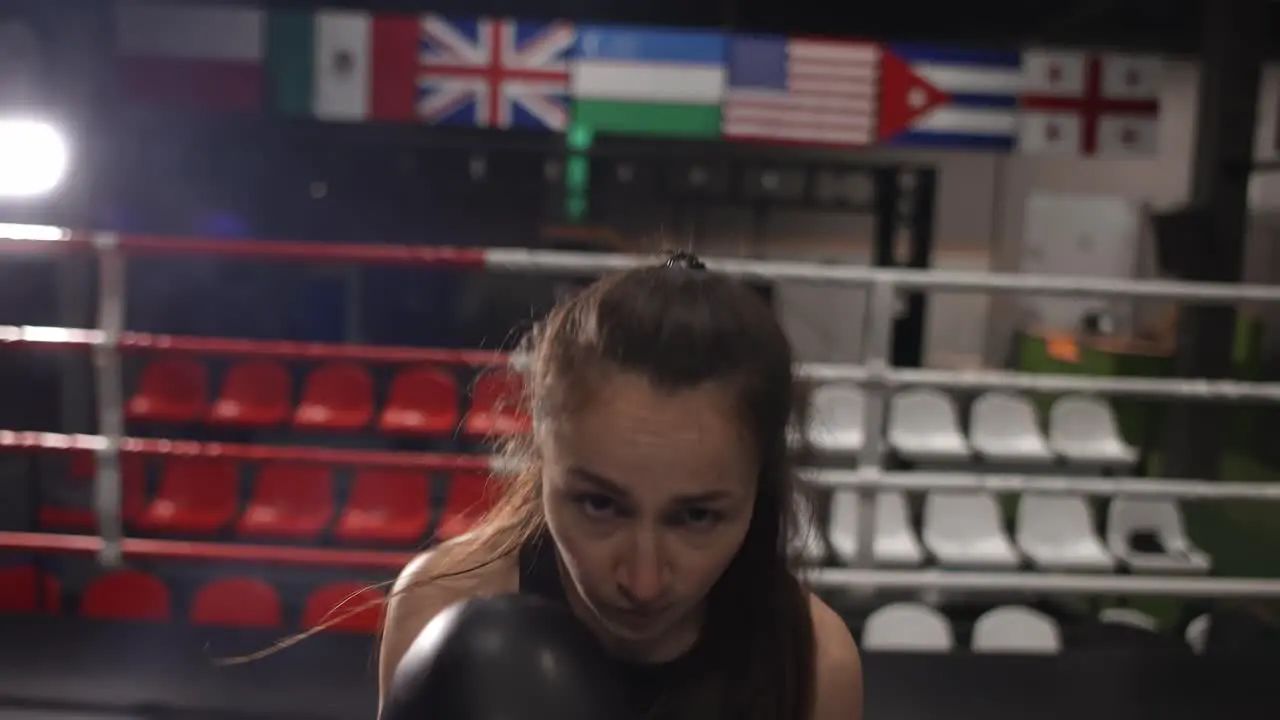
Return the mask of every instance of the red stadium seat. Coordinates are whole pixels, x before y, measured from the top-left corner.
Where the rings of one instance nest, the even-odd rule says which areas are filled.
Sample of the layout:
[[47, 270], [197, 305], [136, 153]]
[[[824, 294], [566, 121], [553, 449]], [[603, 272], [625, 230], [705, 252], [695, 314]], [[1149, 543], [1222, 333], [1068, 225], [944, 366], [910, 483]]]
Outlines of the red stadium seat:
[[256, 360], [236, 363], [228, 370], [219, 395], [211, 407], [209, 421], [214, 424], [244, 427], [268, 427], [285, 424], [293, 411], [292, 381], [287, 369], [279, 363], [266, 360]]
[[166, 621], [171, 620], [171, 601], [169, 589], [158, 577], [136, 570], [120, 570], [100, 576], [91, 581], [84, 591], [81, 602], [80, 613], [83, 617], [99, 620]]
[[305, 384], [302, 401], [298, 407], [294, 417], [294, 426], [304, 429], [355, 430], [369, 426], [373, 415], [373, 379], [363, 366], [353, 363], [331, 363], [322, 366], [311, 373]]
[[[92, 480], [96, 473], [96, 456], [93, 451], [85, 450], [78, 450], [70, 453], [70, 459], [68, 473], [69, 477], [74, 480]], [[122, 456], [122, 464], [126, 456]]]
[[148, 505], [136, 522], [139, 529], [151, 533], [212, 534], [231, 526], [239, 506], [239, 484], [236, 464], [228, 459], [196, 457], [172, 457], [166, 459], [156, 496]]
[[385, 596], [382, 592], [366, 583], [354, 582], [338, 582], [318, 588], [308, 597], [303, 608], [302, 623], [304, 629], [312, 629], [330, 622], [334, 624], [326, 626], [326, 630], [338, 632], [362, 634], [376, 634], [379, 629]]
[[340, 516], [334, 533], [341, 541], [413, 544], [424, 539], [429, 523], [429, 481], [424, 473], [410, 470], [372, 469], [361, 469], [356, 476], [348, 503]]
[[324, 465], [301, 463], [274, 462], [264, 464], [255, 482], [252, 497], [239, 522], [238, 532], [243, 535], [266, 538], [310, 539], [318, 535], [324, 530], [334, 513], [332, 469]]
[[484, 473], [458, 472], [451, 476], [444, 509], [435, 537], [442, 541], [452, 539], [468, 532], [474, 525], [492, 506], [498, 495], [496, 481]]
[[458, 422], [458, 390], [453, 376], [446, 371], [432, 366], [418, 366], [400, 371], [392, 381], [388, 398], [379, 421], [380, 429], [387, 433], [425, 435], [452, 435]]
[[139, 380], [137, 389], [127, 404], [127, 418], [135, 420], [168, 423], [192, 422], [204, 417], [208, 404], [207, 395], [208, 378], [205, 367], [198, 359], [178, 356], [155, 359], [145, 367]]
[[[146, 507], [146, 469], [145, 460], [141, 455], [128, 454], [120, 456], [122, 479], [122, 505], [123, 517], [126, 523], [135, 523], [142, 515]], [[77, 530], [93, 530], [97, 524], [94, 510], [86, 507], [67, 507], [59, 505], [42, 505], [39, 510], [39, 524], [46, 529]], [[93, 455], [88, 453], [73, 453], [70, 480], [79, 483], [90, 483], [95, 479], [96, 465]]]
[[60, 610], [60, 585], [54, 576], [41, 572], [34, 566], [29, 564], [0, 568], [0, 614], [18, 613], [23, 614], [33, 614], [40, 613], [57, 614]]
[[214, 580], [199, 589], [190, 610], [190, 622], [199, 625], [244, 628], [271, 628], [281, 625], [283, 615], [280, 597], [273, 586], [259, 579], [242, 577]]
[[472, 436], [499, 436], [520, 434], [530, 429], [529, 419], [521, 412], [520, 405], [523, 388], [521, 376], [513, 370], [503, 368], [490, 370], [480, 374], [474, 383], [470, 408], [464, 420], [463, 429], [465, 434]]

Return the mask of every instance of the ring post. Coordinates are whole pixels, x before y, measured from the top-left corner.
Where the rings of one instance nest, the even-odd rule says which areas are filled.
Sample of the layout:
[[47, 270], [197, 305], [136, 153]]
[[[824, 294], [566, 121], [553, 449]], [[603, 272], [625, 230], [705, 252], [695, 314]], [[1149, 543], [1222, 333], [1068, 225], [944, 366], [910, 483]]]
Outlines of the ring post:
[[96, 470], [94, 488], [94, 502], [102, 544], [98, 559], [106, 566], [117, 566], [122, 562], [121, 541], [123, 537], [122, 494], [123, 485], [120, 467], [120, 448], [124, 433], [123, 408], [123, 381], [119, 345], [125, 322], [126, 261], [120, 250], [118, 234], [106, 232], [93, 235], [99, 261], [99, 309], [98, 326], [102, 340], [94, 349], [99, 431], [104, 441], [96, 448]]
[[[857, 460], [860, 472], [878, 474], [883, 466], [885, 451], [884, 429], [888, 391], [883, 379], [888, 369], [888, 361], [892, 338], [896, 294], [894, 286], [886, 280], [878, 280], [872, 283], [867, 294], [862, 350], [863, 363], [868, 372], [868, 381], [864, 388], [864, 421], [863, 444]], [[859, 501], [855, 561], [858, 566], [869, 567], [874, 564], [874, 546], [876, 515], [876, 492], [861, 487], [857, 492]]]

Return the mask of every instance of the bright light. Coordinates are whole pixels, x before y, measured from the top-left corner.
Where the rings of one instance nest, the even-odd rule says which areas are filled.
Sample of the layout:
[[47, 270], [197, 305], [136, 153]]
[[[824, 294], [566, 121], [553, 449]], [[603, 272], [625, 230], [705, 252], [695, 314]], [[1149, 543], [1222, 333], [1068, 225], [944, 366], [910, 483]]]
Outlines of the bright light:
[[67, 172], [69, 161], [69, 151], [65, 139], [51, 124], [35, 120], [0, 119], [0, 198], [36, 198], [50, 193], [61, 183]]
[[64, 241], [70, 239], [70, 234], [66, 229], [53, 226], [21, 224], [0, 223], [0, 239], [44, 241]]

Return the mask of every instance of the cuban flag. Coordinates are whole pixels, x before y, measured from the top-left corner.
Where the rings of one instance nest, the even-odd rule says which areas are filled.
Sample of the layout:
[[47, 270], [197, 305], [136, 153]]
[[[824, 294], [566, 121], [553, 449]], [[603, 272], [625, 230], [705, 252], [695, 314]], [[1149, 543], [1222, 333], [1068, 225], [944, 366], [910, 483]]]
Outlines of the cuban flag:
[[1018, 133], [1019, 97], [1023, 82], [1021, 53], [1014, 51], [979, 51], [935, 46], [894, 44], [886, 46], [881, 63], [881, 99], [878, 129], [881, 143], [894, 146], [1009, 151], [1015, 147]]

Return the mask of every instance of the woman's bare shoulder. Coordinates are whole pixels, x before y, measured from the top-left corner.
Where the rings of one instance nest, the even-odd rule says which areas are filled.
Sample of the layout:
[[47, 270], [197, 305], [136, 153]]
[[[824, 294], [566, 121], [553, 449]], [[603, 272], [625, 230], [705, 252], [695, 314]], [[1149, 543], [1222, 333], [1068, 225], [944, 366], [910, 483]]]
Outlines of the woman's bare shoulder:
[[810, 595], [810, 610], [815, 637], [816, 674], [814, 712], [814, 720], [862, 720], [863, 693], [861, 663], [859, 654], [847, 624], [841, 617], [816, 595]]
[[392, 598], [408, 600], [418, 605], [424, 596], [437, 595], [456, 595], [455, 601], [478, 593], [515, 591], [518, 580], [518, 565], [516, 553], [503, 553], [501, 548], [491, 541], [465, 536], [417, 555], [402, 569], [395, 583]]
[[464, 599], [509, 593], [518, 591], [518, 561], [516, 553], [501, 553], [501, 549], [487, 545], [483, 540], [464, 537], [418, 555], [405, 566], [395, 583], [387, 603], [379, 659], [380, 688], [384, 694], [396, 667], [422, 629], [438, 614], [451, 605]]

